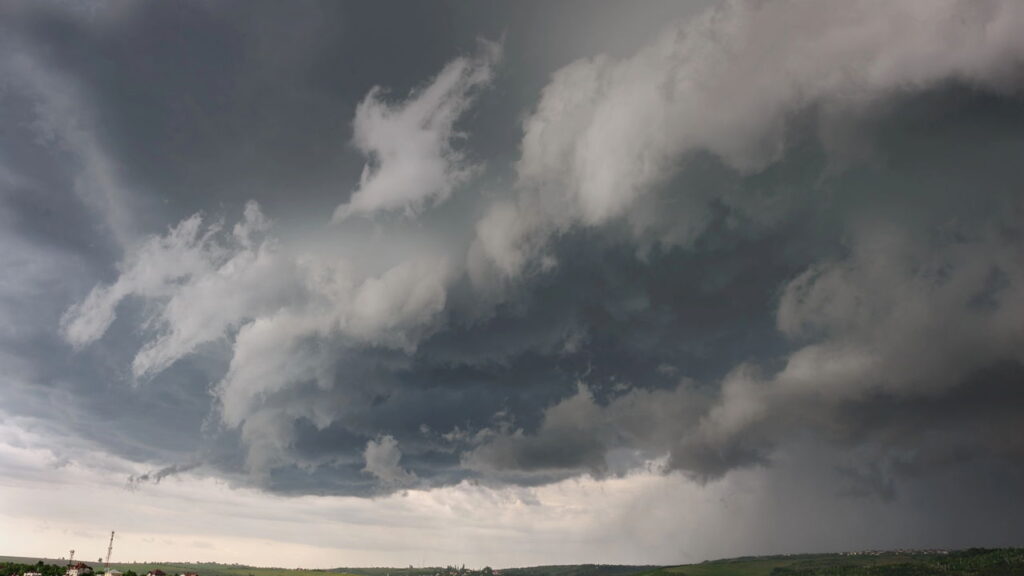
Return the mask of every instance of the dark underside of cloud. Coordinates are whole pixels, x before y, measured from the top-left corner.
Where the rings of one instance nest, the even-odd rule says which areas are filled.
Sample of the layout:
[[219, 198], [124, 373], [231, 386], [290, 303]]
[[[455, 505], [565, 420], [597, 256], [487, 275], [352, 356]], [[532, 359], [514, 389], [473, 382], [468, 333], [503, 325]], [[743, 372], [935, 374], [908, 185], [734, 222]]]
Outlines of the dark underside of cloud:
[[[835, 497], [942, 499], [927, 483], [939, 476], [971, 478], [965, 502], [1009, 499], [1024, 457], [1024, 131], [1024, 44], [1013, 33], [1024, 21], [1014, 3], [942, 4], [934, 20], [901, 30], [876, 23], [914, 17], [912, 7], [811, 8], [786, 32], [792, 5], [720, 6], [618, 55], [531, 65], [521, 21], [502, 35], [489, 19], [440, 43], [428, 24], [402, 24], [383, 41], [370, 42], [385, 17], [364, 7], [306, 2], [301, 9], [157, 2], [90, 10], [17, 2], [1, 9], [0, 212], [4, 277], [0, 287], [2, 414], [30, 418], [40, 430], [150, 465], [154, 472], [128, 479], [134, 486], [184, 472], [209, 474], [278, 493], [372, 495], [460, 483], [538, 485], [583, 475], [616, 476], [655, 462], [702, 483], [794, 453], [811, 474], [843, 478]], [[1004, 475], [988, 491], [972, 470]], [[483, 17], [456, 10], [455, 22]]]

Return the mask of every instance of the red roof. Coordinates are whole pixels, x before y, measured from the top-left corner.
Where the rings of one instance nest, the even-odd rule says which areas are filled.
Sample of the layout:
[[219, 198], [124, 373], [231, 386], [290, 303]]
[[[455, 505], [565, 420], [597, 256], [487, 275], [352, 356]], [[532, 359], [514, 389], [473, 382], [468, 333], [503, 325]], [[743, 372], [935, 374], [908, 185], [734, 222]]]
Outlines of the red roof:
[[79, 562], [75, 564], [71, 567], [78, 569], [83, 569], [83, 568], [92, 570], [90, 566], [82, 562]]

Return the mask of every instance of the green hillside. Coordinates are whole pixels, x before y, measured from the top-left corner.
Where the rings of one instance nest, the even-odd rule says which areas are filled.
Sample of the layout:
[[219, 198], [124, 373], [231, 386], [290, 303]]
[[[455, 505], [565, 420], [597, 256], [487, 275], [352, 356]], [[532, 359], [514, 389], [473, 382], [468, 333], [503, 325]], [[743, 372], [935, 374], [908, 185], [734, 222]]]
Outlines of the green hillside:
[[[854, 554], [825, 554], [746, 557], [667, 567], [600, 565], [596, 564], [500, 569], [500, 576], [931, 576], [1024, 576], [1024, 548], [1000, 549], [973, 549], [950, 552], [878, 552]], [[130, 572], [141, 575], [157, 568], [172, 576], [186, 572], [195, 572], [202, 576], [495, 576], [488, 568], [481, 571], [461, 568], [340, 568], [325, 570], [289, 569], [214, 563], [115, 563], [111, 566], [131, 576]], [[0, 576], [17, 576], [29, 571], [37, 571], [37, 558], [0, 556]], [[63, 572], [60, 560], [43, 560], [48, 570], [42, 570], [44, 576], [60, 576]]]
[[[209, 563], [150, 562], [138, 563], [124, 563], [112, 562], [110, 567], [126, 573], [133, 572], [140, 576], [150, 571], [159, 569], [171, 576], [188, 572], [194, 572], [202, 576], [358, 576], [341, 570], [312, 570], [271, 567], [258, 567], [235, 564]], [[40, 559], [36, 558], [9, 556], [0, 556], [0, 564], [19, 565], [35, 569], [35, 565]], [[67, 560], [49, 559], [42, 559], [44, 565], [51, 565], [63, 566]], [[0, 576], [22, 573], [26, 570], [9, 570], [0, 572]], [[100, 564], [85, 562], [96, 568], [98, 576], [102, 571]]]
[[1024, 549], [973, 549], [947, 553], [925, 552], [888, 552], [847, 555], [838, 554], [800, 555], [742, 558], [704, 562], [705, 563], [663, 568], [647, 572], [642, 576], [928, 576], [933, 575], [954, 576], [1024, 576]]
[[[111, 567], [127, 574], [131, 572], [140, 576], [157, 569], [161, 570], [171, 576], [188, 572], [197, 573], [201, 576], [492, 576], [490, 569], [476, 570], [452, 567], [412, 567], [398, 568], [376, 567], [319, 569], [293, 569], [274, 567], [259, 567], [236, 564], [207, 563], [147, 562], [135, 563], [111, 563]], [[636, 566], [584, 564], [576, 565], [543, 566], [500, 570], [500, 576], [626, 576], [654, 570], [657, 566]], [[41, 560], [50, 568], [49, 572], [62, 574], [66, 560], [8, 556], [0, 556], [0, 564], [6, 564], [7, 570], [0, 572], [0, 576], [7, 576], [36, 570], [36, 563]], [[100, 572], [100, 565], [92, 563], [93, 567]]]

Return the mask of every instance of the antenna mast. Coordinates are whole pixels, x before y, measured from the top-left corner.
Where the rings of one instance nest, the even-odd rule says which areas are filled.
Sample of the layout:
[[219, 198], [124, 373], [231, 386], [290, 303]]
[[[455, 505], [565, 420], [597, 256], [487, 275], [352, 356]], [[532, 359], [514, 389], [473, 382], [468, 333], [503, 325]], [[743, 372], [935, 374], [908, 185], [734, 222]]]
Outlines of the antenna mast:
[[112, 549], [114, 537], [114, 532], [112, 530], [105, 563], [105, 567], [106, 571], [109, 571], [109, 566], [110, 558], [112, 553]]

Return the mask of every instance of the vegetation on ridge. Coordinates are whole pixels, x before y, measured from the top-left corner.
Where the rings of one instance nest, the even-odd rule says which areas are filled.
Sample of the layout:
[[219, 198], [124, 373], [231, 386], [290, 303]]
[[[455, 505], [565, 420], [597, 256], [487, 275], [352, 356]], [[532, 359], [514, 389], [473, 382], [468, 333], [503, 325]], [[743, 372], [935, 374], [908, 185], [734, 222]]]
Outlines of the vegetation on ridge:
[[[994, 549], [973, 548], [960, 551], [910, 551], [793, 555], [736, 558], [669, 567], [631, 566], [593, 564], [474, 570], [450, 566], [443, 568], [343, 568], [314, 570], [254, 567], [236, 564], [204, 563], [118, 563], [110, 565], [128, 576], [142, 575], [158, 568], [170, 575], [196, 571], [200, 576], [931, 576], [1024, 576], [1024, 548], [1008, 548]], [[0, 576], [20, 576], [28, 572], [39, 572], [46, 576], [63, 576], [65, 567], [57, 561], [39, 561], [30, 558], [0, 557]]]

